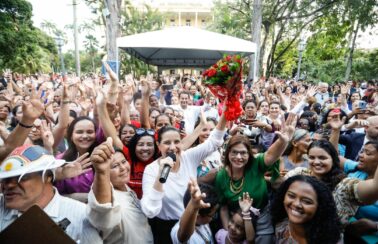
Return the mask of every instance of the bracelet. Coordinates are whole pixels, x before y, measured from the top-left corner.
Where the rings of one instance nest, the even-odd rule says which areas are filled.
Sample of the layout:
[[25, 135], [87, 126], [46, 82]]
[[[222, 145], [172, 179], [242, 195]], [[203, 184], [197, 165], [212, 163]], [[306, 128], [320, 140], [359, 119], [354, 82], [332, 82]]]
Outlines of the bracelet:
[[250, 216], [250, 212], [242, 212], [242, 215], [245, 216]]
[[252, 220], [252, 218], [250, 217], [244, 217], [243, 215], [243, 220]]
[[30, 125], [26, 125], [20, 122], [18, 122], [18, 126], [19, 125], [22, 127], [29, 129], [33, 127], [33, 125], [28, 126]]

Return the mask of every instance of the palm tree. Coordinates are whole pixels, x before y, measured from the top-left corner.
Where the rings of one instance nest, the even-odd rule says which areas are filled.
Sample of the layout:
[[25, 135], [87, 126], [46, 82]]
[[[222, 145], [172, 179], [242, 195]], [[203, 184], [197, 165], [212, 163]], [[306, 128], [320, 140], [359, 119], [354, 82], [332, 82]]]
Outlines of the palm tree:
[[95, 36], [90, 34], [87, 34], [85, 37], [84, 45], [86, 50], [90, 55], [91, 56], [92, 70], [95, 74], [95, 65], [94, 58], [95, 60], [95, 55], [97, 52], [97, 48], [99, 47], [99, 43]]

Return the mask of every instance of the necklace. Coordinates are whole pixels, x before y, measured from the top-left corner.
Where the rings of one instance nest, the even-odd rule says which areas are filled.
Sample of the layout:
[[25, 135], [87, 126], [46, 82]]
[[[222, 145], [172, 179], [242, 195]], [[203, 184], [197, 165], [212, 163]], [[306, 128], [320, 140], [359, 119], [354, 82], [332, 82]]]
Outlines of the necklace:
[[[211, 242], [211, 238], [212, 238], [211, 234], [206, 227], [206, 226], [204, 227], [207, 237], [200, 231], [198, 227], [195, 228], [198, 235], [203, 239], [206, 244], [210, 244]], [[207, 238], [208, 237], [210, 238]]]
[[233, 183], [232, 176], [230, 179], [230, 188], [231, 192], [235, 194], [239, 194], [242, 190], [244, 183], [244, 177], [243, 175], [241, 182], [239, 186], [237, 186]]

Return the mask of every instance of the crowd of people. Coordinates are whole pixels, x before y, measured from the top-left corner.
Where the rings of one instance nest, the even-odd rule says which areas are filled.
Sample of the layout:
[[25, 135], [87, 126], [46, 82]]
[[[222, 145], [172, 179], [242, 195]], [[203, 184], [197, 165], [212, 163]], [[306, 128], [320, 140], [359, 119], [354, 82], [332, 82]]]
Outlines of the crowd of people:
[[224, 114], [226, 106], [201, 83], [201, 76], [183, 75], [142, 76], [138, 78], [128, 75], [120, 80], [105, 62], [108, 78], [92, 75], [77, 78], [72, 75], [38, 75], [26, 76], [6, 71], [0, 81], [0, 232], [6, 228], [33, 205], [38, 205], [56, 224], [67, 218], [70, 223], [64, 230], [74, 241], [82, 243], [223, 243], [378, 243], [378, 81], [352, 81], [330, 84], [272, 78], [245, 82], [240, 100], [244, 112], [236, 121], [227, 121]]

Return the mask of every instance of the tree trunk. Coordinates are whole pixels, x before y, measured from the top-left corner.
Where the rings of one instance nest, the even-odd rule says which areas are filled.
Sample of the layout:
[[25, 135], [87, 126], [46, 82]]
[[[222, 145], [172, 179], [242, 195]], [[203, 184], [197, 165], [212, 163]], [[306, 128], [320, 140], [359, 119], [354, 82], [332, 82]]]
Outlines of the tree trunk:
[[345, 81], [348, 81], [350, 76], [351, 70], [352, 69], [353, 57], [355, 46], [355, 44], [359, 28], [359, 21], [358, 21], [355, 28], [353, 32], [353, 38], [349, 52], [349, 56], [347, 62], [346, 70], [345, 75]]
[[[260, 54], [259, 64], [260, 70], [263, 67], [264, 63], [264, 58], [266, 49], [266, 45], [268, 37], [270, 33], [270, 28], [271, 24], [269, 23], [265, 23], [264, 25], [264, 29], [265, 31], [263, 41], [261, 45]], [[263, 71], [261, 72], [260, 72], [264, 77], [265, 73], [264, 71]]]
[[123, 2], [120, 0], [105, 0], [105, 7], [108, 9], [109, 13], [105, 18], [106, 34], [106, 46], [107, 50], [108, 60], [113, 61], [117, 60], [117, 55], [116, 38], [121, 36], [119, 35], [121, 35], [119, 23], [120, 23], [121, 2]]
[[259, 71], [260, 67], [259, 68], [260, 52], [261, 35], [262, 15], [262, 0], [254, 0], [252, 18], [251, 29], [252, 43], [253, 41], [256, 45], [256, 53], [250, 56], [250, 68], [248, 78], [248, 82], [251, 78], [255, 80], [259, 75]]
[[92, 72], [95, 73], [96, 73], [95, 67], [94, 56], [95, 58], [95, 53], [92, 53], [91, 57], [92, 67]]

